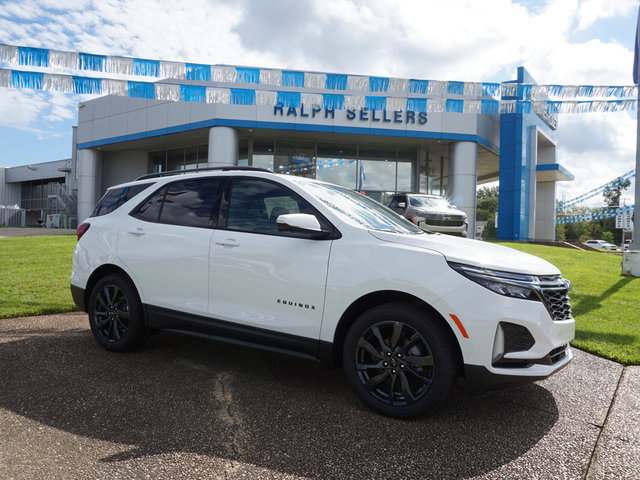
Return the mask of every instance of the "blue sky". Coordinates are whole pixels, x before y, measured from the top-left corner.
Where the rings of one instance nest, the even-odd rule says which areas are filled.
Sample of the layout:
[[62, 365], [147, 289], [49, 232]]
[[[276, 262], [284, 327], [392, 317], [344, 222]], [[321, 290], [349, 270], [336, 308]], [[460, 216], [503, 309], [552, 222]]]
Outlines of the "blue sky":
[[[515, 78], [517, 66], [524, 65], [539, 83], [610, 85], [628, 85], [632, 83], [633, 48], [638, 8], [637, 0], [553, 0], [547, 1], [475, 0], [272, 0], [162, 0], [95, 1], [83, 0], [26, 0], [18, 2], [0, 1], [0, 43], [61, 50], [198, 63], [241, 65], [439, 80], [502, 81]], [[0, 166], [15, 166], [71, 157], [71, 128], [77, 121], [77, 95], [0, 88]], [[558, 197], [571, 198], [635, 167], [635, 112], [624, 113], [562, 115], [559, 128], [559, 162], [575, 174], [576, 182], [558, 184]], [[0, 68], [12, 68], [1, 62]]]

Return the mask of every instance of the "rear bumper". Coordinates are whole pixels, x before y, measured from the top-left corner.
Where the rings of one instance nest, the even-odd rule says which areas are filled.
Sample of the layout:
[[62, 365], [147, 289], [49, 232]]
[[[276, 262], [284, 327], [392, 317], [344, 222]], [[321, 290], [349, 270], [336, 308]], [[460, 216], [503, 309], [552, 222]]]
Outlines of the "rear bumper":
[[83, 311], [87, 312], [85, 301], [85, 290], [72, 284], [71, 283], [70, 288], [72, 297], [75, 304]]

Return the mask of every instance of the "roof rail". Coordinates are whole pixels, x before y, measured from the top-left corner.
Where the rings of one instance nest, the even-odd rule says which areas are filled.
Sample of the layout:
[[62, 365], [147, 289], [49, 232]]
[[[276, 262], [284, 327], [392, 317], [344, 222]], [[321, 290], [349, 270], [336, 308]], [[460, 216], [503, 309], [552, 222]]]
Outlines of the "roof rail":
[[242, 166], [224, 166], [220, 167], [213, 167], [197, 168], [181, 170], [175, 170], [143, 175], [135, 179], [135, 181], [153, 178], [176, 175], [209, 171], [252, 171], [274, 173], [270, 170], [258, 167]]

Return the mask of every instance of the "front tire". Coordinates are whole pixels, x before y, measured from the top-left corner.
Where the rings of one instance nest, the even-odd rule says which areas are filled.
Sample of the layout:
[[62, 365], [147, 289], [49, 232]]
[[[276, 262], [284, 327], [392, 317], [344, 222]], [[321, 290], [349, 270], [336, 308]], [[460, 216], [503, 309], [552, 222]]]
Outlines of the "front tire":
[[89, 298], [89, 320], [92, 333], [100, 345], [109, 350], [121, 352], [133, 349], [142, 344], [148, 338], [148, 330], [144, 324], [142, 308], [137, 291], [129, 279], [123, 276], [114, 274], [106, 276], [95, 285]]
[[360, 316], [348, 331], [344, 344], [343, 361], [345, 376], [357, 395], [367, 406], [384, 415], [399, 418], [406, 418], [418, 416], [436, 408], [446, 400], [454, 384], [457, 372], [457, 364], [454, 345], [441, 324], [423, 309], [406, 303], [397, 302], [374, 307]]

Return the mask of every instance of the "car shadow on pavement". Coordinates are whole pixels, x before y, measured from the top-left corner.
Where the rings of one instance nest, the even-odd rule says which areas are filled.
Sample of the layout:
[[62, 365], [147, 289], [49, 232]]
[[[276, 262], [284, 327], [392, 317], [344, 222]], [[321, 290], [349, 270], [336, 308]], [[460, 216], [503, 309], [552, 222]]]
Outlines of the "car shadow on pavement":
[[468, 397], [457, 389], [450, 401], [434, 413], [414, 420], [394, 420], [371, 412], [358, 401], [343, 378], [342, 370], [329, 370], [316, 362], [197, 338], [165, 333], [153, 337], [140, 351], [123, 354], [108, 353], [96, 344], [87, 328], [26, 337], [0, 345], [0, 407], [61, 430], [99, 440], [134, 446], [127, 452], [102, 458], [102, 462], [116, 462], [169, 452], [190, 452], [249, 463], [276, 471], [313, 478], [464, 478], [483, 474], [509, 462], [531, 449], [559, 420], [555, 397], [547, 390], [536, 384]]

